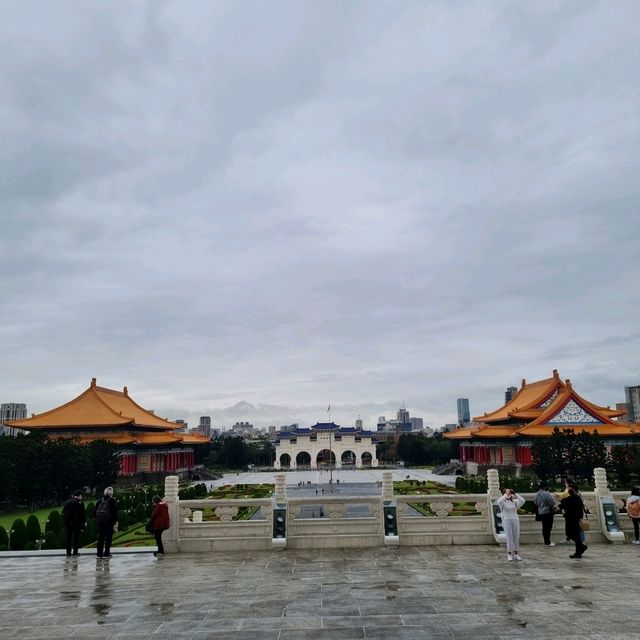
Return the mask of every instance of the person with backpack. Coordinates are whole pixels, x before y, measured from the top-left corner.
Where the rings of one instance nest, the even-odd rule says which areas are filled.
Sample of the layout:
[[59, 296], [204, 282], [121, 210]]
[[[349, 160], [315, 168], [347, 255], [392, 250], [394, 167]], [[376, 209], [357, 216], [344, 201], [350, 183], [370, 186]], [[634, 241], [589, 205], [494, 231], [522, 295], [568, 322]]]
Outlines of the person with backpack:
[[165, 554], [162, 539], [162, 533], [170, 527], [170, 517], [167, 503], [161, 500], [160, 496], [156, 495], [151, 499], [154, 507], [148, 526], [148, 530], [154, 535], [158, 548], [157, 552], [154, 552], [154, 556], [161, 557]]
[[86, 513], [83, 501], [83, 494], [81, 490], [75, 490], [69, 500], [64, 504], [62, 512], [67, 535], [66, 536], [66, 556], [68, 557], [72, 555], [77, 556], [78, 552], [80, 533], [86, 529]]
[[632, 487], [631, 494], [626, 501], [627, 514], [632, 520], [634, 531], [634, 539], [631, 544], [640, 544], [640, 487]]
[[117, 530], [118, 516], [117, 505], [116, 501], [113, 497], [113, 487], [107, 487], [104, 491], [104, 495], [96, 504], [94, 511], [98, 533], [97, 542], [97, 558], [111, 558], [110, 550], [112, 541], [113, 534]]

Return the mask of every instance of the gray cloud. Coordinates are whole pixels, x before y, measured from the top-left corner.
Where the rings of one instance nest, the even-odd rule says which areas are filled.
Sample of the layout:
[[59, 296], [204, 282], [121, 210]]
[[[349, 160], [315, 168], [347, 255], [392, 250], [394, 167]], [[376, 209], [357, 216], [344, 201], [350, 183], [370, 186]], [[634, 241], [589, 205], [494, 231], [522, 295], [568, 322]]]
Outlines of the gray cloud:
[[609, 404], [622, 400], [624, 384], [638, 384], [638, 187], [640, 11], [634, 2], [537, 5], [314, 3], [147, 3], [111, 5], [21, 3], [2, 6], [0, 85], [4, 90], [0, 122], [0, 293], [4, 302], [0, 334], [3, 346], [2, 401], [24, 401], [40, 412], [79, 392], [93, 375], [106, 386], [128, 386], [144, 404], [173, 417], [211, 414], [229, 423], [245, 415], [258, 423], [322, 420], [322, 408], [331, 401], [336, 419], [350, 424], [359, 413], [369, 422], [394, 412], [402, 401], [433, 425], [454, 419], [456, 396], [469, 396], [476, 414], [496, 408], [507, 385], [548, 376], [554, 367], [595, 401]]

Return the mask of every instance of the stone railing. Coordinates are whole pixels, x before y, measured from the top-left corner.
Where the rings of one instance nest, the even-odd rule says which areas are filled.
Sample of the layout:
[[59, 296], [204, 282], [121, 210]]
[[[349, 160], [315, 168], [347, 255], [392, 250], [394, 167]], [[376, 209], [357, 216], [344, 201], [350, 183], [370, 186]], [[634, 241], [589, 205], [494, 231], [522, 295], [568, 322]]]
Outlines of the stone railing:
[[[391, 472], [383, 472], [382, 495], [358, 496], [338, 496], [326, 495], [304, 498], [287, 497], [284, 474], [277, 474], [274, 497], [256, 499], [178, 500], [178, 477], [167, 477], [165, 485], [165, 498], [170, 505], [171, 527], [165, 535], [166, 552], [207, 552], [231, 550], [263, 550], [286, 547], [295, 549], [331, 548], [396, 545], [410, 546], [454, 544], [492, 544], [505, 542], [494, 503], [500, 492], [498, 472], [492, 468], [488, 473], [488, 492], [483, 494], [394, 495]], [[591, 519], [590, 541], [624, 542], [625, 532], [632, 529], [630, 519], [621, 513], [627, 493], [609, 491], [604, 470], [595, 469], [596, 486], [594, 491], [582, 494]], [[540, 523], [532, 515], [520, 515], [522, 543], [542, 543]], [[554, 538], [564, 538], [564, 520], [557, 516], [554, 531]], [[534, 493], [523, 494], [527, 501], [533, 501]]]

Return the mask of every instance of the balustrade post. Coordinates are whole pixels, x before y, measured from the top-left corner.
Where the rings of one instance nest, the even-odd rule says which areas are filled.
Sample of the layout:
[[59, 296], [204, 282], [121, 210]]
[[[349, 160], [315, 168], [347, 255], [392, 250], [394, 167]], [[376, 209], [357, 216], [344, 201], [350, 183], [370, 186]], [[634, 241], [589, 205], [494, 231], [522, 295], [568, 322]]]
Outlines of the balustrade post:
[[393, 475], [391, 471], [383, 471], [382, 476], [382, 496], [383, 500], [393, 500], [394, 496], [393, 481]]
[[595, 489], [594, 487], [595, 507], [595, 513], [590, 513], [590, 519], [597, 521], [600, 529], [605, 538], [614, 543], [624, 543], [625, 539], [625, 534], [621, 529], [618, 510], [615, 500], [608, 485], [606, 469], [599, 467], [594, 469]]
[[487, 469], [487, 487], [488, 496], [492, 499], [496, 499], [500, 497], [501, 493], [500, 488], [499, 473], [497, 469]]
[[170, 516], [170, 526], [163, 536], [163, 541], [166, 552], [173, 553], [179, 552], [180, 541], [179, 536], [179, 529], [180, 523], [179, 508], [178, 485], [179, 481], [178, 476], [167, 476], [165, 479], [165, 493], [164, 500], [167, 502]]
[[282, 549], [286, 548], [288, 511], [287, 506], [286, 483], [286, 474], [282, 473], [275, 475], [275, 487], [272, 502], [272, 515], [273, 519], [272, 528], [272, 548]]

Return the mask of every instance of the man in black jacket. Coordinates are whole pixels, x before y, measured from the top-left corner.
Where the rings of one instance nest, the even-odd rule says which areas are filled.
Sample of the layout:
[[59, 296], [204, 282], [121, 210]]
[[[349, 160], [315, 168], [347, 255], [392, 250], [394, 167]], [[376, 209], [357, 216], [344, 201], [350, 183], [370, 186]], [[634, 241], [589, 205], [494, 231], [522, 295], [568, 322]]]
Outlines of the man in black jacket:
[[110, 549], [114, 532], [117, 528], [118, 517], [117, 504], [113, 496], [113, 487], [107, 487], [104, 491], [104, 495], [96, 504], [94, 511], [98, 531], [97, 546], [97, 558], [111, 558]]
[[66, 555], [71, 556], [73, 551], [74, 557], [78, 555], [79, 540], [80, 534], [86, 527], [86, 516], [85, 507], [83, 501], [83, 495], [81, 490], [76, 490], [63, 507], [63, 512], [64, 524], [67, 532], [66, 539]]

